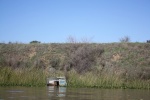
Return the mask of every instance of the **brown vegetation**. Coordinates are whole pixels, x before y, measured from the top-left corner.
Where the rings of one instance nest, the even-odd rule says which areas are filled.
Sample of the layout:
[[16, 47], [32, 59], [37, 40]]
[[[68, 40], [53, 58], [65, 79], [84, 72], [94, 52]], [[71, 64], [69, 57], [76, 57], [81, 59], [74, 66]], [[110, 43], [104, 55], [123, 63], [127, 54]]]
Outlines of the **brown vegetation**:
[[57, 71], [64, 70], [69, 71], [73, 69], [80, 74], [84, 74], [86, 72], [91, 72], [96, 73], [99, 75], [115, 76], [124, 79], [124, 81], [128, 81], [136, 79], [145, 80], [149, 80], [150, 78], [150, 44], [146, 43], [116, 43], [104, 44], [82, 43], [70, 43], [60, 44], [56, 43], [48, 44], [16, 44], [10, 43], [12, 44], [0, 44], [0, 66], [2, 67], [6, 67], [4, 66], [10, 67], [14, 69], [19, 68], [39, 68], [47, 71], [48, 70], [53, 70]]

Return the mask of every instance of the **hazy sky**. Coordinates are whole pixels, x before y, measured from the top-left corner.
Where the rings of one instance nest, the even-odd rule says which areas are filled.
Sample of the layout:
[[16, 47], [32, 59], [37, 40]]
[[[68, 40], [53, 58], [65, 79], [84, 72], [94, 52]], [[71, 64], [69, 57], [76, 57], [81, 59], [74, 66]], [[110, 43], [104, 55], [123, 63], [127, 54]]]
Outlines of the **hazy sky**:
[[132, 42], [146, 42], [146, 40], [150, 40], [150, 0], [0, 0], [0, 42], [19, 42], [28, 43], [33, 40], [37, 40], [45, 43], [60, 42], [58, 43], [66, 42], [68, 37], [71, 36], [79, 40], [85, 38], [93, 42], [103, 43], [112, 42], [119, 42], [119, 39], [125, 36], [129, 36]]

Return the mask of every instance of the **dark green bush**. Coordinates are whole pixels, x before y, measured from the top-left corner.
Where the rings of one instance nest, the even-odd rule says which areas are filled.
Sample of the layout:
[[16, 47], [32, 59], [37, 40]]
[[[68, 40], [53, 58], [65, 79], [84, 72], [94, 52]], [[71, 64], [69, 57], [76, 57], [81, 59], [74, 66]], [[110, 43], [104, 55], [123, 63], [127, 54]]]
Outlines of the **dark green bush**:
[[42, 43], [39, 41], [33, 40], [35, 41], [31, 41], [30, 44], [35, 43]]

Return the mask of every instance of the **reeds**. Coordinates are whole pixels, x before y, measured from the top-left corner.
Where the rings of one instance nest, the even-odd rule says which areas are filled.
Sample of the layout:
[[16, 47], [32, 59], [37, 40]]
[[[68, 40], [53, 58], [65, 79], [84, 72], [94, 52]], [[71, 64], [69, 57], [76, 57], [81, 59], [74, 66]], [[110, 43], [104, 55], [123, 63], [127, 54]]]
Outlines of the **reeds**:
[[[67, 73], [68, 77], [67, 83], [68, 85], [68, 87], [82, 87], [99, 88], [121, 88], [126, 89], [124, 88], [137, 89], [150, 89], [150, 80], [134, 80], [126, 81], [123, 79], [116, 77], [118, 76], [113, 76], [103, 75], [97, 74], [93, 72], [89, 72], [82, 74], [78, 74], [76, 71], [72, 70]], [[63, 76], [64, 74], [63, 72], [59, 71], [58, 71], [54, 73], [46, 73], [44, 70], [40, 69], [34, 69], [36, 68], [28, 69], [24, 68], [20, 69], [13, 69], [9, 67], [0, 67], [0, 86], [46, 86], [46, 78], [48, 77]]]
[[46, 78], [49, 77], [62, 76], [63, 72], [57, 71], [59, 72], [52, 73], [48, 73], [44, 70], [43, 69], [31, 68], [21, 68], [13, 69], [9, 67], [0, 67], [1, 71], [0, 69], [0, 86], [46, 86]]
[[124, 79], [122, 79], [116, 76], [108, 76], [107, 74], [105, 75], [100, 75], [99, 73], [99, 75], [92, 72], [89, 72], [82, 75], [80, 75], [74, 71], [72, 71], [68, 73], [69, 78], [68, 82], [68, 86], [71, 87], [84, 87], [99, 88], [120, 88], [124, 89], [128, 88], [133, 89], [150, 89], [150, 80], [141, 80], [135, 79], [137, 80], [132, 80], [128, 81]]
[[1, 66], [0, 75], [0, 85], [5, 86], [11, 86], [9, 85], [14, 86], [41, 86], [45, 84], [45, 77], [46, 77], [43, 72], [42, 70], [34, 69], [13, 69], [9, 67], [6, 67], [2, 68]]
[[104, 88], [116, 88], [121, 87], [121, 86], [123, 82], [123, 81], [113, 76], [105, 76], [97, 75], [91, 72], [88, 72], [82, 75], [80, 75], [74, 71], [70, 72], [69, 73], [69, 77], [68, 84], [69, 86], [82, 87], [89, 87]]

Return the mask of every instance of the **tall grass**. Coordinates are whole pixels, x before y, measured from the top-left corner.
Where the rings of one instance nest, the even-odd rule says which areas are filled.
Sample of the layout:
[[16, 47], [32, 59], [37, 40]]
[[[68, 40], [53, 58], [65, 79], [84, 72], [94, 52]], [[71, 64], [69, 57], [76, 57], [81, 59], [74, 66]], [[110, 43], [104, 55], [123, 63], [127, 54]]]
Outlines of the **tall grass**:
[[150, 89], [150, 80], [133, 80], [126, 83], [126, 88], [135, 89]]
[[[104, 75], [97, 74], [93, 72], [88, 72], [84, 74], [78, 74], [76, 71], [72, 70], [67, 73], [68, 77], [67, 84], [68, 82], [68, 87], [82, 87], [99, 88], [128, 88], [135, 89], [133, 88], [140, 89], [150, 89], [150, 80], [136, 80], [126, 81], [116, 76], [112, 76]], [[44, 70], [40, 69], [34, 69], [36, 68], [30, 69], [23, 68], [21, 69], [13, 69], [9, 67], [0, 67], [0, 86], [46, 86], [46, 78], [49, 77], [63, 76], [64, 74], [64, 73], [60, 71], [53, 73], [46, 73]]]
[[13, 69], [10, 67], [0, 67], [1, 71], [0, 69], [0, 86], [46, 86], [46, 80], [49, 76], [50, 77], [62, 76], [63, 72], [57, 71], [59, 72], [52, 73], [48, 73], [44, 70], [43, 69], [31, 68], [21, 68]]
[[80, 75], [74, 71], [72, 71], [68, 73], [69, 78], [68, 82], [68, 86], [71, 87], [84, 87], [99, 88], [120, 88], [127, 89], [125, 88], [136, 89], [150, 89], [150, 80], [139, 80], [125, 81], [125, 80], [120, 78], [116, 76], [100, 75], [99, 73], [99, 75], [92, 72], [88, 72], [82, 75]]
[[11, 86], [9, 85], [14, 86], [40, 86], [45, 85], [45, 79], [46, 75], [44, 74], [42, 70], [34, 69], [13, 69], [9, 67], [3, 67], [5, 68], [1, 68], [0, 73], [0, 85], [3, 86]]
[[69, 72], [69, 77], [68, 84], [69, 86], [82, 87], [90, 87], [105, 88], [117, 88], [122, 86], [123, 82], [122, 80], [116, 77], [112, 76], [105, 76], [97, 75], [91, 72], [88, 72], [82, 75], [80, 75], [74, 71], [70, 71], [72, 72]]

